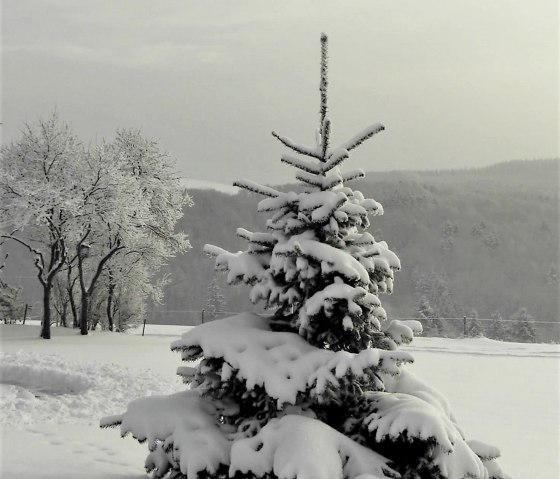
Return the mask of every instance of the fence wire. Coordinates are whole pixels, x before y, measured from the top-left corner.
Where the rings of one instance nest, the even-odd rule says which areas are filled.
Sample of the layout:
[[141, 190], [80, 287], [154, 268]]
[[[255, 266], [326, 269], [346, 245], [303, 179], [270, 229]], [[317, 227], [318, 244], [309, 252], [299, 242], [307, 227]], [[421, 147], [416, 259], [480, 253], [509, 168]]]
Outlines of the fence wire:
[[[474, 337], [480, 336], [503, 341], [551, 343], [560, 343], [560, 322], [547, 320], [533, 319], [522, 321], [515, 319], [500, 319], [501, 326], [497, 328], [495, 318], [472, 318], [464, 317], [434, 318], [388, 318], [400, 320], [412, 320], [419, 321], [423, 327], [423, 331], [420, 336], [429, 337], [446, 337], [451, 338]], [[221, 311], [214, 313], [207, 310], [165, 310], [151, 309], [146, 318], [145, 325], [169, 325], [194, 326], [241, 313], [238, 311]], [[21, 317], [29, 320], [41, 320], [41, 305], [40, 304], [26, 305], [25, 314]], [[6, 321], [2, 314], [0, 310], [0, 321]], [[260, 313], [268, 316], [270, 313]]]
[[[518, 333], [522, 322], [514, 319], [500, 319], [504, 331], [498, 334], [495, 327], [495, 320], [491, 318], [472, 318], [464, 317], [436, 318], [388, 318], [390, 319], [419, 321], [423, 327], [423, 332], [420, 336], [431, 337], [446, 337], [453, 338], [482, 336], [487, 338], [507, 341], [556, 343], [560, 343], [560, 322], [545, 320], [531, 319], [526, 321], [529, 332], [527, 334], [533, 333], [533, 337], [524, 337]], [[147, 320], [147, 324], [161, 324], [194, 326], [233, 315], [241, 313], [237, 311], [221, 311], [214, 314], [205, 310], [178, 311], [163, 310], [159, 311], [155, 310]], [[473, 322], [478, 323], [478, 331], [473, 326]]]

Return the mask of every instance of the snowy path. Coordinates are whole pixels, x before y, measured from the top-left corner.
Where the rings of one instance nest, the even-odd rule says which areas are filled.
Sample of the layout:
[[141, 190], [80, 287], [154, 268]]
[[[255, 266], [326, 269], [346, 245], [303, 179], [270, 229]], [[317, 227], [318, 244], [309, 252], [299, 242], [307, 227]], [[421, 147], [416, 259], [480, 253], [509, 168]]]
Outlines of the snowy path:
[[[124, 335], [97, 333], [83, 338], [71, 330], [55, 329], [51, 341], [38, 340], [38, 326], [0, 325], [1, 360], [0, 364], [2, 405], [0, 419], [2, 432], [0, 476], [36, 479], [138, 479], [148, 477], [142, 472], [146, 447], [129, 438], [122, 440], [116, 430], [100, 430], [97, 425], [100, 417], [122, 412], [130, 400], [149, 394], [166, 394], [185, 388], [175, 374], [180, 356], [169, 351], [169, 345], [186, 327], [147, 325], [145, 338], [136, 333]], [[408, 348], [417, 358], [413, 370], [446, 395], [468, 438], [479, 438], [499, 446], [503, 454], [501, 463], [514, 479], [536, 478], [555, 479], [559, 477], [558, 450], [559, 412], [559, 345], [500, 343], [486, 339], [462, 340], [419, 338]]]

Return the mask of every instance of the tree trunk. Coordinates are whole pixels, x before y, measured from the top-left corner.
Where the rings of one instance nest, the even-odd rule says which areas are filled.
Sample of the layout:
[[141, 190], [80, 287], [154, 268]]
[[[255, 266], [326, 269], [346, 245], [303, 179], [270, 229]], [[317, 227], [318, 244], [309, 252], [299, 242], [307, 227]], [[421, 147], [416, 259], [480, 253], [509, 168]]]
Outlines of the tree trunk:
[[88, 317], [88, 310], [89, 296], [88, 292], [83, 290], [81, 299], [80, 318], [80, 335], [88, 335], [88, 323], [87, 325]]
[[60, 322], [63, 327], [67, 327], [68, 313], [68, 302], [66, 301], [64, 301], [62, 308], [62, 314], [61, 312]]
[[73, 321], [73, 328], [78, 328], [79, 323], [78, 322], [78, 314], [76, 305], [75, 300], [73, 294], [71, 294], [70, 299], [70, 304], [72, 313]]
[[[88, 333], [87, 321], [88, 317], [88, 304], [94, 290], [96, 284], [103, 270], [105, 265], [109, 259], [124, 247], [120, 245], [120, 239], [111, 249], [99, 262], [88, 288], [86, 285], [83, 268], [83, 256], [81, 256], [80, 251], [83, 241], [78, 242], [77, 249], [78, 266], [80, 287], [82, 295], [82, 301], [80, 315], [80, 326], [82, 335], [87, 335]], [[86, 234], [83, 239], [88, 235]]]
[[50, 304], [52, 284], [48, 283], [43, 286], [43, 314], [42, 327], [40, 337], [44, 339], [51, 339], [51, 309]]
[[74, 288], [75, 280], [76, 279], [72, 280], [72, 268], [69, 264], [67, 274], [67, 291], [69, 299], [70, 307], [73, 319], [73, 328], [77, 328], [79, 323], [78, 322], [78, 315], [75, 298], [74, 297]]
[[114, 283], [110, 282], [108, 290], [107, 308], [106, 310], [107, 314], [108, 324], [109, 331], [113, 332], [114, 331], [114, 327], [113, 304], [115, 286]]
[[[81, 293], [80, 318], [79, 322], [81, 335], [88, 335], [88, 324], [87, 324], [89, 309], [89, 292], [86, 286], [84, 277], [83, 264], [83, 257], [81, 253], [81, 249], [83, 240], [78, 243], [77, 248], [78, 269], [80, 289]], [[88, 236], [89, 230], [84, 237], [84, 238]]]

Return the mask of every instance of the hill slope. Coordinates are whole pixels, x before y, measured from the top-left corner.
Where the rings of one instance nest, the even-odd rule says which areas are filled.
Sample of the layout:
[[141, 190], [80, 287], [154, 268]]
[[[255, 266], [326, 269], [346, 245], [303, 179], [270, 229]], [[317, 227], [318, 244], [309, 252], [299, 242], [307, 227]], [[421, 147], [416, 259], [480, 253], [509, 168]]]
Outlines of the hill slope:
[[[455, 317], [476, 309], [480, 317], [488, 317], [497, 309], [506, 318], [520, 307], [525, 307], [536, 319], [554, 321], [558, 320], [558, 164], [557, 159], [525, 162], [511, 162], [477, 170], [430, 172], [399, 172], [371, 173], [354, 188], [384, 204], [385, 216], [372, 219], [370, 230], [377, 240], [386, 240], [391, 248], [399, 255], [404, 269], [397, 275], [394, 295], [381, 298], [390, 314], [401, 317], [415, 316], [419, 295], [426, 294], [440, 315]], [[263, 230], [264, 218], [256, 212], [257, 196], [241, 192], [234, 196], [199, 190], [194, 194], [195, 206], [186, 211], [181, 226], [189, 233], [193, 249], [170, 264], [174, 280], [168, 289], [167, 310], [199, 310], [204, 307], [207, 287], [214, 275], [212, 260], [204, 257], [202, 250], [204, 243], [213, 243], [231, 250], [245, 249], [245, 243], [234, 236], [237, 227], [253, 230]], [[245, 291], [240, 288], [230, 288], [222, 281], [222, 290], [228, 299], [227, 310], [237, 311], [246, 308]]]

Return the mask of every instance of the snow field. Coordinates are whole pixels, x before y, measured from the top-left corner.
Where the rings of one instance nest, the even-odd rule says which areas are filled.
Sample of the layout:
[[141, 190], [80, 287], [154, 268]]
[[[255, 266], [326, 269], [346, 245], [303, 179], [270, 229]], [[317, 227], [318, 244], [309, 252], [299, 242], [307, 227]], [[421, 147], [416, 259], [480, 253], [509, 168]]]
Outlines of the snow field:
[[[98, 426], [100, 417], [122, 413], [130, 401], [143, 396], [167, 394], [185, 389], [175, 372], [180, 363], [179, 355], [168, 351], [171, 344], [187, 327], [146, 325], [146, 337], [139, 337], [139, 329], [128, 334], [94, 333], [83, 338], [74, 331], [56, 328], [50, 341], [40, 340], [38, 326], [0, 325], [0, 378], [2, 440], [0, 477], [98, 479], [104, 478], [137, 479], [144, 478], [143, 465], [147, 449], [131, 438], [121, 439], [117, 430], [101, 430]], [[458, 340], [435, 338], [417, 338], [406, 350], [412, 352], [416, 360], [410, 369], [445, 394], [468, 439], [480, 439], [499, 447], [502, 453], [500, 464], [515, 479], [533, 478], [558, 479], [560, 470], [558, 462], [559, 400], [559, 369], [560, 347], [556, 345], [501, 343], [482, 338]]]

